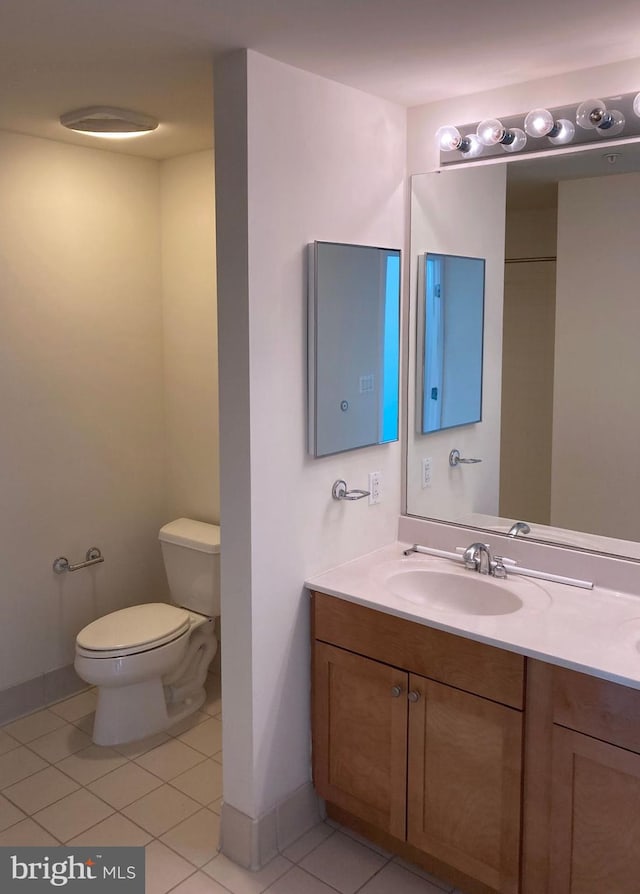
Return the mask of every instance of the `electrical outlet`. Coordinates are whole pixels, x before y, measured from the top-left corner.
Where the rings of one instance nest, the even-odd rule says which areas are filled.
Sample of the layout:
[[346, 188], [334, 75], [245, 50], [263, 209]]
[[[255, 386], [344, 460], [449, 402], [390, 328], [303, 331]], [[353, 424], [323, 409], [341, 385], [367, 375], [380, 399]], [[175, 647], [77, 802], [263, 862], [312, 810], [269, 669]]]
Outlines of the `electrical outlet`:
[[369, 489], [370, 493], [369, 498], [369, 505], [377, 504], [381, 502], [382, 482], [382, 473], [378, 471], [369, 473]]
[[422, 488], [426, 488], [431, 486], [432, 476], [432, 457], [427, 457], [422, 459]]

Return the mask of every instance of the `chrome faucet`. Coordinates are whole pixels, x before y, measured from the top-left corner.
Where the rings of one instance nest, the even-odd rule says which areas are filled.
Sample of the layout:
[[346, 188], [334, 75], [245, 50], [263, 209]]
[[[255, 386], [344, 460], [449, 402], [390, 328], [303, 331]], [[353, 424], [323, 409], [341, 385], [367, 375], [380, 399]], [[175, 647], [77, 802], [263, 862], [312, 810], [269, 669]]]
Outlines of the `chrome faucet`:
[[463, 559], [465, 567], [483, 574], [492, 574], [492, 559], [489, 547], [482, 543], [476, 542], [467, 547], [463, 554]]
[[531, 530], [529, 525], [525, 522], [517, 521], [511, 527], [508, 532], [508, 536], [515, 537], [521, 534], [525, 535], [530, 533]]

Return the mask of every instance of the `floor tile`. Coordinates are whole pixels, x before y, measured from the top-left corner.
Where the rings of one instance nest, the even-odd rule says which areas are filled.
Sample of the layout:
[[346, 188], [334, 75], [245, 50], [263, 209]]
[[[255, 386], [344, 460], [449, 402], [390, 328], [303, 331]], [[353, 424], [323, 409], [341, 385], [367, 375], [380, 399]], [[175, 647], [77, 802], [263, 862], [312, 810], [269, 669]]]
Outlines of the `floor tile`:
[[212, 759], [208, 759], [171, 780], [171, 784], [203, 805], [208, 805], [222, 796], [223, 787], [222, 780], [222, 766]]
[[18, 741], [11, 736], [7, 734], [3, 729], [0, 729], [0, 756], [9, 751], [16, 748], [19, 744]]
[[145, 894], [165, 894], [179, 883], [194, 873], [195, 867], [176, 854], [160, 842], [155, 841], [146, 847], [146, 875]]
[[415, 864], [406, 861], [399, 857], [394, 857], [393, 862], [407, 870], [430, 882], [435, 886], [448, 894], [452, 894], [454, 886], [438, 878]]
[[89, 790], [118, 810], [127, 806], [162, 785], [162, 780], [132, 762], [127, 762], [122, 766], [88, 785]]
[[79, 788], [77, 783], [54, 767], [48, 767], [42, 770], [4, 790], [4, 795], [20, 808], [30, 815], [70, 794]]
[[229, 890], [223, 887], [207, 875], [202, 872], [197, 872], [172, 890], [171, 894], [229, 894]]
[[68, 756], [87, 747], [92, 743], [90, 737], [80, 730], [70, 724], [65, 724], [65, 726], [30, 742], [28, 747], [50, 763], [56, 763]]
[[69, 845], [78, 846], [94, 846], [98, 847], [121, 846], [129, 846], [133, 847], [144, 846], [151, 841], [151, 835], [118, 812], [77, 836], [69, 841]]
[[210, 757], [211, 757], [222, 749], [222, 721], [218, 718], [212, 717], [205, 722], [180, 735], [179, 739], [184, 743]]
[[335, 889], [330, 887], [314, 876], [306, 872], [298, 867], [294, 867], [284, 875], [266, 890], [266, 894], [335, 894]]
[[373, 850], [387, 860], [393, 856], [392, 853], [351, 829], [346, 827], [341, 827], [340, 831], [353, 840]]
[[167, 732], [173, 737], [176, 737], [187, 731], [208, 719], [209, 719], [209, 715], [202, 711], [198, 711], [170, 727]]
[[4, 732], [9, 734], [20, 742], [24, 744], [53, 731], [65, 725], [66, 721], [62, 718], [47, 709], [26, 716], [9, 724], [3, 728]]
[[1, 832], [25, 818], [25, 814], [17, 807], [1, 795], [0, 796], [0, 832]]
[[76, 720], [72, 721], [73, 725], [80, 729], [92, 738], [95, 716], [95, 711]]
[[103, 820], [112, 813], [113, 809], [85, 789], [80, 789], [34, 815], [34, 819], [60, 840], [66, 842]]
[[220, 853], [212, 861], [203, 867], [203, 871], [213, 878], [233, 894], [260, 894], [291, 868], [293, 864], [280, 855], [275, 858], [258, 872], [252, 872], [239, 866]]
[[60, 842], [30, 818], [27, 818], [0, 833], [0, 847], [33, 846], [57, 846]]
[[220, 825], [220, 816], [205, 808], [194, 814], [164, 834], [161, 839], [166, 844], [190, 862], [199, 867], [213, 859], [219, 850]]
[[299, 862], [327, 838], [334, 833], [334, 829], [322, 821], [291, 844], [283, 851], [283, 855], [288, 859], [295, 863]]
[[216, 799], [208, 805], [209, 808], [220, 815], [222, 810], [223, 801], [222, 797]]
[[344, 894], [353, 894], [385, 864], [386, 860], [369, 848], [357, 842], [340, 832], [336, 832], [300, 862], [301, 867]]
[[156, 838], [201, 809], [201, 805], [184, 794], [168, 785], [163, 785], [132, 804], [122, 809], [122, 813], [151, 833]]
[[50, 706], [50, 710], [64, 719], [69, 722], [80, 719], [95, 710], [97, 701], [97, 693], [95, 689], [91, 689], [57, 703]]
[[46, 768], [46, 762], [24, 746], [20, 746], [0, 756], [0, 789], [4, 789], [42, 769]]
[[178, 739], [173, 739], [136, 758], [136, 763], [158, 776], [167, 781], [172, 779], [204, 760], [203, 754], [193, 749]]
[[443, 889], [407, 870], [392, 861], [390, 862], [366, 884], [360, 890], [360, 894], [388, 894], [392, 891], [396, 894], [443, 894]]
[[160, 732], [141, 740], [123, 744], [114, 745], [113, 748], [126, 757], [133, 760], [162, 744], [169, 741], [170, 737], [165, 732]]
[[92, 745], [75, 753], [57, 763], [58, 768], [83, 785], [90, 783], [112, 771], [126, 763], [127, 759], [117, 751], [103, 746]]

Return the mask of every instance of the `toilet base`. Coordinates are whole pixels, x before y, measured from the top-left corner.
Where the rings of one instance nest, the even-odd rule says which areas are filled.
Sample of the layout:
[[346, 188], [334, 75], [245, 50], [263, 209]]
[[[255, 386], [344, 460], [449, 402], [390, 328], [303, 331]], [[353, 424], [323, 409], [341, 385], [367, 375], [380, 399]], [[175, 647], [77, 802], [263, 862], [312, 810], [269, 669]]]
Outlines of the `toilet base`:
[[142, 739], [167, 729], [197, 711], [207, 698], [204, 687], [193, 693], [183, 702], [167, 706], [162, 680], [158, 678], [118, 688], [98, 687], [98, 696], [92, 737], [95, 744], [106, 746], [118, 745]]

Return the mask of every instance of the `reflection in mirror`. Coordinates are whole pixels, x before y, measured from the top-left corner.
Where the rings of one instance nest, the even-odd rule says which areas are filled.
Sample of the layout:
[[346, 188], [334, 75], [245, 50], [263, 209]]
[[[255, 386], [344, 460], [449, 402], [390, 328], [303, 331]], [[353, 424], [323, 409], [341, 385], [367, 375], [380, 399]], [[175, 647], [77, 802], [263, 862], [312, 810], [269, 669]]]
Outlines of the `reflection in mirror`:
[[316, 242], [309, 246], [309, 309], [308, 313], [309, 451], [315, 458], [366, 446], [398, 440], [400, 305], [400, 250], [334, 243]]
[[418, 376], [422, 381], [421, 432], [427, 433], [480, 421], [482, 401], [482, 367], [484, 300], [484, 259], [446, 255], [431, 252], [424, 256], [421, 314], [423, 321], [419, 326], [423, 349]]
[[[640, 159], [637, 144], [616, 147], [616, 158], [597, 150], [542, 159], [522, 160], [509, 164], [506, 215], [505, 285], [503, 298], [492, 294], [485, 312], [503, 311], [503, 341], [485, 332], [485, 362], [500, 349], [501, 365], [500, 446], [486, 457], [488, 470], [493, 463], [498, 477], [498, 500], [469, 477], [447, 480], [447, 493], [429, 502], [411, 478], [411, 467], [420, 465], [421, 451], [409, 443], [407, 512], [506, 533], [514, 520], [529, 522], [532, 538], [640, 559], [640, 469], [633, 454], [640, 437], [640, 402], [636, 394], [640, 375], [640, 303], [636, 300], [640, 269], [637, 234], [640, 223]], [[412, 231], [425, 232], [426, 203], [413, 202]], [[439, 207], [446, 204], [445, 189], [456, 190], [453, 171], [440, 188]], [[437, 250], [459, 250], [453, 229]], [[483, 191], [483, 171], [458, 171], [466, 177], [478, 174], [477, 191]], [[433, 175], [415, 177], [414, 190], [421, 188], [419, 181]], [[474, 184], [466, 182], [469, 197], [474, 195]], [[485, 462], [473, 474], [486, 475]], [[466, 441], [455, 445], [470, 453]]]

